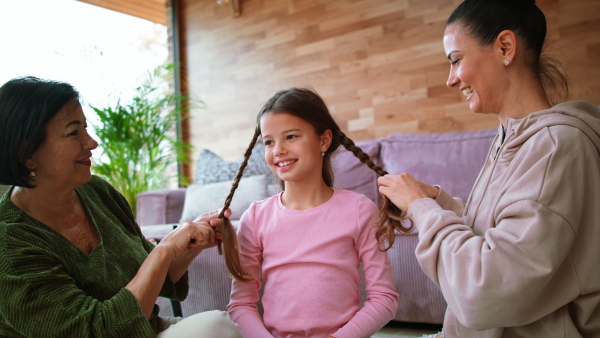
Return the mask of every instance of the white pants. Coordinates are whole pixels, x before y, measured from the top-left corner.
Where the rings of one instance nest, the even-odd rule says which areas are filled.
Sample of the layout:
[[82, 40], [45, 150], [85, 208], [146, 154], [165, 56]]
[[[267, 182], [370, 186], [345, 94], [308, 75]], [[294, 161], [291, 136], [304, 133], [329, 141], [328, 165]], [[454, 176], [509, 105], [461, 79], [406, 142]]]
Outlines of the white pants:
[[160, 317], [162, 332], [158, 333], [158, 338], [212, 338], [216, 337], [223, 338], [242, 338], [242, 335], [238, 328], [237, 324], [231, 320], [227, 312], [215, 310], [198, 313], [186, 318], [172, 317]]

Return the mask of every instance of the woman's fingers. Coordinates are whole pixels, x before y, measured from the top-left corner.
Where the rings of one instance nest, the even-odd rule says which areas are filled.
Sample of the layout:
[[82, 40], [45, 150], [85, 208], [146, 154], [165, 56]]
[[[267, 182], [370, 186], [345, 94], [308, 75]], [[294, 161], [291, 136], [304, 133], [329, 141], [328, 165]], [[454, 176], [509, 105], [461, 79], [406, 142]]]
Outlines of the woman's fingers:
[[[217, 245], [217, 240], [223, 240], [223, 221], [217, 217], [220, 215], [221, 209], [208, 212], [198, 217], [192, 221], [185, 221], [162, 240], [164, 245], [171, 244], [175, 249], [177, 256], [181, 255], [185, 249], [209, 248]], [[227, 218], [231, 217], [231, 209], [226, 209], [223, 215]]]
[[195, 250], [200, 248], [205, 249], [216, 245], [216, 240], [218, 237], [213, 229], [207, 221], [199, 221], [185, 221], [165, 237], [160, 244], [164, 245], [168, 245], [172, 247], [175, 253], [175, 257], [180, 256], [185, 250]]
[[421, 187], [421, 182], [417, 180], [411, 175], [407, 173], [396, 175], [388, 175], [378, 178], [378, 184], [380, 193], [390, 199], [397, 207], [406, 212], [411, 204], [417, 199], [429, 197], [423, 190]]
[[194, 228], [191, 234], [190, 248], [201, 246], [205, 248], [212, 246], [216, 244], [215, 239], [215, 232], [208, 222], [204, 221], [194, 221], [190, 226]]
[[[219, 215], [221, 211], [221, 209], [217, 209], [219, 210], [214, 210], [204, 214], [193, 220], [196, 221], [205, 221], [210, 223], [211, 221], [216, 220], [217, 220]], [[229, 209], [225, 210], [224, 215], [228, 219], [231, 215], [231, 211], [232, 210]]]

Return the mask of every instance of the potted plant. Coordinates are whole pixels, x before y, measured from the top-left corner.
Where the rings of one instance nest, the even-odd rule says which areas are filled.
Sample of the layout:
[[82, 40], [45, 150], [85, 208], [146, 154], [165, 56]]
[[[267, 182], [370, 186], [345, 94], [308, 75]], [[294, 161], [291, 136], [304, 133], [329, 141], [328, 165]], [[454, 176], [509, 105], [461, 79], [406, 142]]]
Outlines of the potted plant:
[[174, 65], [168, 65], [159, 67], [146, 75], [130, 101], [124, 104], [120, 99], [113, 105], [102, 108], [90, 106], [97, 113], [97, 119], [91, 123], [99, 143], [100, 156], [95, 161], [93, 168], [94, 172], [108, 180], [116, 189], [122, 193], [130, 204], [135, 214], [137, 195], [142, 192], [166, 187], [167, 181], [175, 176], [185, 180], [178, 172], [176, 164], [188, 162], [187, 151], [191, 146], [181, 142], [177, 134], [177, 125], [187, 106], [181, 103], [185, 100], [195, 108], [203, 104], [198, 100], [190, 101], [180, 95], [173, 94], [167, 78], [172, 77]]

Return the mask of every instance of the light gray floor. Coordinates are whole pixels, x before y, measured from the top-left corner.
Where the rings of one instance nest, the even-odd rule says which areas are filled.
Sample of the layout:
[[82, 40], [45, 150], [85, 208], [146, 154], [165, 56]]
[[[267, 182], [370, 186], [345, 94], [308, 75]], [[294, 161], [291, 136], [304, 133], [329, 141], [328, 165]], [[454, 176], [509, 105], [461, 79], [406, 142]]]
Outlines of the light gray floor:
[[424, 324], [423, 325], [419, 324], [405, 323], [392, 322], [383, 328], [370, 338], [399, 338], [404, 337], [408, 338], [419, 337], [423, 337], [424, 335], [428, 335], [435, 334], [441, 331], [441, 326]]

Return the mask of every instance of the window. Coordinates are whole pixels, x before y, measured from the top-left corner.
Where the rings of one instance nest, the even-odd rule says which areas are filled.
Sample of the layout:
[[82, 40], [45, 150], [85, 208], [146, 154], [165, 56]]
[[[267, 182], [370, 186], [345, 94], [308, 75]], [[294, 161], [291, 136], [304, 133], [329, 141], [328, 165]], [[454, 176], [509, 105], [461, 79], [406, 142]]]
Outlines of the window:
[[125, 100], [132, 96], [134, 89], [145, 72], [165, 63], [168, 57], [167, 27], [149, 21], [74, 0], [20, 0], [0, 2], [0, 44], [2, 51], [0, 70], [0, 85], [17, 76], [31, 75], [42, 78], [68, 82], [77, 88], [81, 95], [85, 113], [88, 118], [94, 118], [88, 104], [101, 107], [120, 97]]

